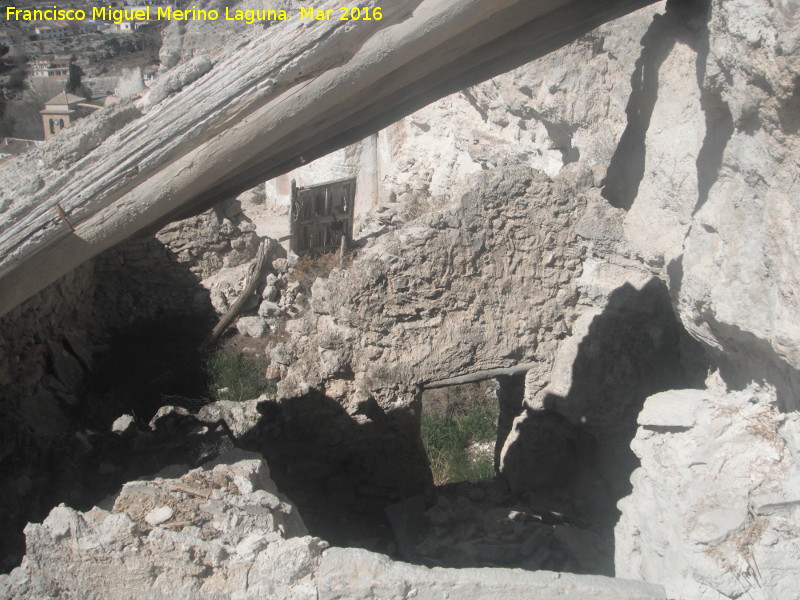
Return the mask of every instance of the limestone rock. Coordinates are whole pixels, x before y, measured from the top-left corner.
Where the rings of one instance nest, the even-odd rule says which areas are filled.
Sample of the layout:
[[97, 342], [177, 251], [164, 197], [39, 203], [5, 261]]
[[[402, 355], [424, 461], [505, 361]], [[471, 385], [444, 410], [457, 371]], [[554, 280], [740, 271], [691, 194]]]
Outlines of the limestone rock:
[[226, 401], [222, 400], [204, 405], [197, 413], [197, 418], [209, 424], [224, 420], [234, 436], [238, 439], [243, 437], [257, 425], [262, 416], [258, 409], [260, 400]]
[[262, 293], [262, 297], [263, 299], [274, 303], [278, 298], [280, 293], [278, 289], [273, 285], [267, 285]]
[[155, 431], [172, 428], [178, 423], [188, 420], [192, 418], [190, 412], [185, 408], [177, 406], [166, 405], [159, 408], [148, 424], [150, 429]]
[[[639, 431], [632, 445], [642, 464], [632, 476], [633, 493], [618, 504], [622, 514], [616, 532], [616, 574], [664, 584], [669, 597], [699, 599], [724, 597], [785, 598], [794, 595], [794, 583], [800, 575], [800, 552], [793, 541], [800, 536], [797, 519], [800, 478], [793, 452], [791, 433], [800, 423], [797, 413], [781, 414], [774, 389], [753, 387], [736, 393], [718, 389], [673, 391], [648, 398]], [[663, 419], [672, 406], [682, 413], [673, 419]]]
[[[260, 304], [258, 312], [260, 316], [266, 317], [273, 316], [279, 316], [281, 313], [281, 308], [274, 302], [269, 300], [265, 300]], [[271, 292], [270, 296], [274, 297], [278, 294], [272, 293]]]
[[117, 418], [113, 423], [111, 429], [115, 433], [121, 435], [132, 433], [135, 431], [135, 422], [133, 416], [126, 414]]
[[161, 506], [153, 509], [145, 515], [144, 519], [147, 524], [153, 527], [160, 525], [171, 519], [174, 514], [174, 510], [168, 506]]
[[269, 330], [269, 326], [266, 320], [258, 315], [253, 317], [243, 317], [239, 318], [236, 324], [237, 329], [240, 334], [243, 335], [255, 338], [263, 337]]
[[177, 479], [157, 479], [127, 484], [119, 494], [111, 512], [97, 508], [82, 514], [63, 505], [53, 510], [42, 524], [30, 524], [27, 530], [28, 552], [24, 564], [8, 576], [0, 576], [0, 592], [4, 598], [118, 598], [145, 595], [154, 598], [316, 598], [315, 571], [324, 542], [308, 536], [296, 510], [275, 494], [266, 465], [259, 455], [236, 450]]
[[697, 413], [701, 407], [702, 398], [688, 394], [683, 390], [670, 390], [648, 398], [637, 418], [638, 424], [650, 429], [667, 428], [689, 429], [695, 425]]
[[431, 569], [403, 563], [393, 563], [388, 557], [355, 549], [331, 548], [323, 553], [320, 567], [319, 600], [371, 599], [390, 600], [404, 600], [410, 596], [422, 600], [432, 600], [444, 597], [505, 600], [527, 596], [533, 589], [541, 599], [601, 599], [614, 600], [629, 599], [645, 600], [665, 598], [662, 589], [639, 582], [547, 572], [528, 572], [503, 569]]

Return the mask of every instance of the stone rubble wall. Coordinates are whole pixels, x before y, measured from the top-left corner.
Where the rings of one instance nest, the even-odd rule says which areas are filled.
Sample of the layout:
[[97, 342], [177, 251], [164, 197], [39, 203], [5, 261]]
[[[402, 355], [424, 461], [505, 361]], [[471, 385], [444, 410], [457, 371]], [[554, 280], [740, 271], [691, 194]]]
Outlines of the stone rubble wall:
[[92, 365], [89, 334], [92, 318], [92, 300], [95, 282], [93, 265], [91, 261], [72, 272], [0, 319], [0, 450], [0, 528], [4, 533], [0, 548], [0, 557], [4, 558], [10, 552], [16, 552], [21, 548], [20, 530], [26, 519], [49, 509], [47, 498], [52, 484], [46, 465], [51, 464], [53, 453], [51, 446], [55, 440], [75, 428], [74, 413], [79, 403], [84, 380]]
[[224, 312], [241, 291], [249, 264], [256, 255], [260, 241], [255, 225], [246, 217], [239, 202], [231, 200], [197, 216], [170, 224], [151, 237], [128, 241], [100, 255], [95, 262], [98, 282], [95, 300], [97, 315], [107, 327], [118, 328], [140, 321], [179, 315], [208, 315], [214, 312]]
[[427, 214], [407, 228], [388, 234], [359, 254], [349, 269], [335, 269], [326, 280], [318, 279], [312, 288], [311, 308], [314, 316], [288, 325], [297, 334], [295, 353], [305, 359], [294, 364], [282, 383], [288, 395], [293, 384], [317, 385], [348, 371], [355, 373], [357, 386], [366, 390], [386, 384], [431, 381], [471, 369], [490, 369], [538, 359], [547, 371], [547, 357], [553, 356], [553, 341], [568, 334], [574, 321], [581, 256], [588, 248], [577, 232], [591, 198], [603, 210], [591, 169], [567, 170], [555, 181], [522, 166], [493, 171], [473, 181], [474, 192], [465, 196], [460, 207]]
[[121, 598], [145, 596], [156, 599], [221, 598], [328, 599], [380, 599], [461, 597], [509, 599], [533, 592], [542, 599], [665, 599], [660, 586], [602, 577], [483, 569], [458, 570], [426, 568], [393, 562], [385, 556], [355, 549], [327, 549], [327, 542], [307, 535], [296, 509], [281, 497], [269, 477], [269, 469], [260, 455], [235, 450], [193, 471], [172, 467], [154, 480], [127, 483], [106, 509], [96, 507], [82, 514], [63, 505], [54, 508], [42, 524], [30, 524], [26, 530], [29, 551], [22, 566], [0, 578], [0, 595], [11, 600], [58, 598]]

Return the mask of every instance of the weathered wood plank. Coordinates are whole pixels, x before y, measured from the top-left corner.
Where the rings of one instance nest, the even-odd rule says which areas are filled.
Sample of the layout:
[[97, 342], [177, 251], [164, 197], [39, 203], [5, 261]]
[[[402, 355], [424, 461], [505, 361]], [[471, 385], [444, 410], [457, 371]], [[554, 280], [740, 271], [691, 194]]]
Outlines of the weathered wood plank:
[[377, 22], [362, 29], [353, 22], [323, 21], [312, 27], [297, 26], [271, 38], [267, 35], [216, 66], [212, 76], [205, 77], [189, 88], [156, 106], [142, 119], [133, 123], [107, 140], [103, 146], [114, 150], [91, 153], [26, 201], [29, 209], [0, 231], [0, 276], [15, 263], [15, 250], [59, 236], [65, 232], [53, 216], [52, 208], [58, 203], [67, 212], [73, 224], [80, 224], [159, 171], [169, 167], [173, 159], [199, 147], [283, 92], [347, 60], [340, 38], [349, 34], [363, 36], [369, 31], [374, 32], [382, 22]]
[[271, 261], [275, 247], [274, 243], [267, 239], [261, 242], [255, 261], [251, 265], [246, 282], [241, 294], [230, 308], [222, 317], [209, 335], [201, 344], [198, 349], [204, 351], [214, 345], [253, 298], [259, 287], [264, 280], [268, 270], [271, 269]]
[[504, 376], [511, 376], [523, 374], [532, 369], [538, 364], [535, 362], [523, 363], [509, 367], [478, 371], [451, 378], [423, 383], [422, 388], [427, 390], [466, 384], [477, 382]]

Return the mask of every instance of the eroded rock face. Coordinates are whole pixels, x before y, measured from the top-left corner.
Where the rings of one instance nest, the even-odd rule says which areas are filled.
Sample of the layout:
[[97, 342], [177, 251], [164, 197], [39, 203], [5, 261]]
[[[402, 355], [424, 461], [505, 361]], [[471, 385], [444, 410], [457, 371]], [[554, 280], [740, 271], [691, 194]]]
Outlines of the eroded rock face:
[[470, 369], [489, 369], [552, 356], [554, 340], [568, 335], [574, 321], [577, 284], [586, 245], [576, 232], [591, 195], [602, 209], [589, 169], [567, 171], [554, 182], [542, 173], [523, 167], [510, 167], [493, 171], [473, 181], [474, 191], [464, 197], [459, 207], [432, 213], [364, 250], [348, 270], [335, 270], [327, 280], [316, 280], [310, 305], [315, 316], [296, 325], [309, 335], [295, 339], [295, 354], [301, 357], [283, 382], [286, 391], [303, 382], [313, 385], [354, 372], [357, 387], [367, 390], [395, 383], [416, 383], [438, 379]]
[[781, 409], [795, 411], [800, 407], [800, 335], [795, 316], [800, 308], [797, 232], [800, 225], [796, 179], [799, 168], [800, 90], [800, 31], [798, 2], [715, 2], [709, 22], [709, 51], [703, 87], [705, 102], [706, 137], [698, 159], [699, 192], [683, 246], [683, 258], [676, 263], [671, 283], [680, 317], [692, 334], [716, 350], [727, 381], [739, 390], [751, 380], [765, 378], [775, 386]]
[[642, 465], [633, 474], [634, 493], [619, 503], [623, 515], [617, 527], [616, 567], [619, 576], [664, 582], [669, 597], [710, 599], [719, 597], [788, 598], [796, 594], [794, 575], [800, 558], [796, 544], [799, 535], [797, 512], [800, 501], [800, 476], [796, 456], [800, 419], [796, 413], [781, 414], [774, 390], [754, 386], [740, 392], [728, 392], [712, 384], [708, 390], [674, 390], [649, 397], [639, 418], [640, 427], [632, 446]]

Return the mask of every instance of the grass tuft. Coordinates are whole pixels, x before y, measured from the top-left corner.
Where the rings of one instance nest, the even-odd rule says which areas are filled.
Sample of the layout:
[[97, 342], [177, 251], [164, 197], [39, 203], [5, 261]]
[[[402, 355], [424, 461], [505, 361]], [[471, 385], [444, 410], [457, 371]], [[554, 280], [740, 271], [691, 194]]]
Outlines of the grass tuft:
[[497, 422], [496, 410], [487, 398], [485, 388], [479, 385], [448, 388], [427, 392], [423, 398], [423, 412], [421, 422], [421, 435], [430, 463], [435, 485], [464, 481], [476, 481], [494, 477], [493, 451], [471, 457], [468, 448], [475, 443], [485, 444], [495, 442]]
[[275, 391], [275, 383], [266, 380], [265, 371], [269, 364], [269, 360], [265, 357], [257, 358], [234, 350], [228, 347], [222, 347], [211, 353], [206, 362], [209, 381], [209, 390], [214, 400], [226, 400], [243, 401], [258, 398], [261, 394]]

